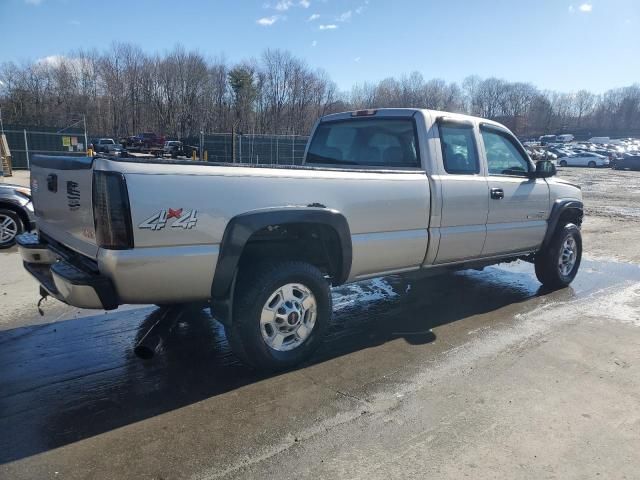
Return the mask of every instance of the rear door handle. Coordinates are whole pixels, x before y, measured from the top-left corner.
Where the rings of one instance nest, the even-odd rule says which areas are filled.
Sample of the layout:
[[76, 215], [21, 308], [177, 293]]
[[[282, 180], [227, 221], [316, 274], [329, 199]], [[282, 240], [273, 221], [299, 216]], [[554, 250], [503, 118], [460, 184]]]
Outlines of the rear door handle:
[[491, 198], [494, 199], [503, 199], [504, 197], [504, 192], [502, 188], [491, 188], [490, 193]]

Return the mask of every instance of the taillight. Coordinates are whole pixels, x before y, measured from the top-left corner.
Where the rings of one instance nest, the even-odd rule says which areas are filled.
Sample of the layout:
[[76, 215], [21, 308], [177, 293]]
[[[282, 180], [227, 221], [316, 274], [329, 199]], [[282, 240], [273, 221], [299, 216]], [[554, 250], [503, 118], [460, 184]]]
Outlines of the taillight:
[[96, 240], [99, 247], [110, 249], [128, 249], [133, 248], [133, 236], [129, 202], [125, 179], [123, 175], [117, 172], [95, 171], [93, 179], [93, 210]]

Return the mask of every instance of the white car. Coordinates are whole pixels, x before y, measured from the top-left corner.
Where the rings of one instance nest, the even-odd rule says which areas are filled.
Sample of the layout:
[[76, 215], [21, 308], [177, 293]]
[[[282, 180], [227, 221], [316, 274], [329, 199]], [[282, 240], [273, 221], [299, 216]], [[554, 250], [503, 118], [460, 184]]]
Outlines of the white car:
[[562, 167], [573, 166], [592, 167], [590, 168], [601, 167], [608, 167], [610, 162], [608, 157], [596, 153], [586, 152], [579, 152], [572, 155], [560, 158], [558, 164]]

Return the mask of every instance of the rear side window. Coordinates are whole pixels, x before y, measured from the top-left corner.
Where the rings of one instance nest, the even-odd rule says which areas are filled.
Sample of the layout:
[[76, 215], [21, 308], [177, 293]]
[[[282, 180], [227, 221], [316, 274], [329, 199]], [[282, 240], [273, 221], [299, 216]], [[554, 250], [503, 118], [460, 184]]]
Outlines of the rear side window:
[[316, 130], [310, 144], [306, 160], [306, 164], [327, 164], [376, 167], [419, 167], [419, 160], [413, 119], [366, 118], [321, 123]]
[[446, 172], [452, 174], [475, 174], [479, 173], [479, 163], [473, 128], [471, 126], [440, 123], [439, 128], [444, 167]]

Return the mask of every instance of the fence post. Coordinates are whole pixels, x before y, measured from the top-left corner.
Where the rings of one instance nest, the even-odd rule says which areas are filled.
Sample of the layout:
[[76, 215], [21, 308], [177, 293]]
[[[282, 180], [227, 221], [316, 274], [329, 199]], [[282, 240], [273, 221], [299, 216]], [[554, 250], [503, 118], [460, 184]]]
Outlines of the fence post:
[[241, 164], [243, 162], [242, 157], [242, 138], [243, 138], [242, 134], [239, 134], [238, 138], [239, 142], [239, 160]]
[[292, 151], [292, 155], [291, 164], [294, 165], [295, 163], [295, 136], [292, 136], [291, 141]]
[[232, 163], [235, 163], [236, 159], [236, 150], [235, 135], [236, 137], [235, 130], [235, 125], [236, 124], [232, 125], [231, 141], [232, 155]]
[[204, 147], [204, 133], [201, 129], [200, 133], [200, 137], [199, 154], [199, 160], [202, 161], [203, 161]]
[[279, 164], [279, 137], [276, 136], [276, 164]]
[[85, 144], [84, 145], [85, 152], [88, 152], [88, 140], [86, 124], [86, 114], [83, 114], [84, 135]]
[[28, 146], [27, 133], [26, 129], [23, 129], [24, 138], [25, 148], [26, 157], [27, 163], [27, 169], [30, 169], [30, 159]]

